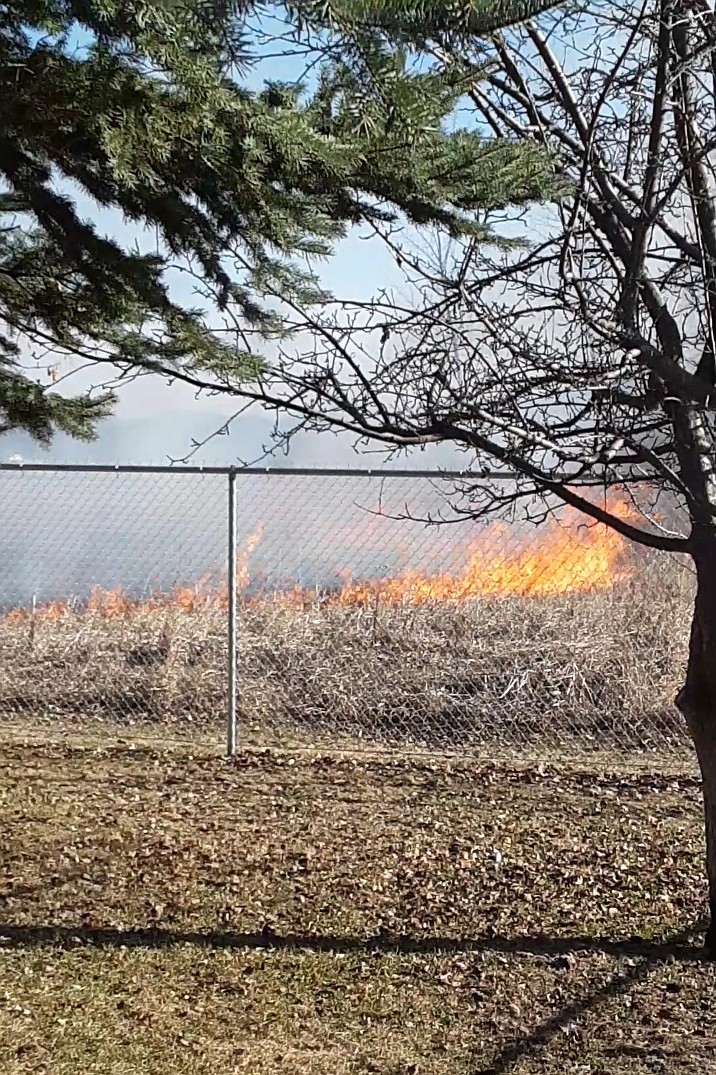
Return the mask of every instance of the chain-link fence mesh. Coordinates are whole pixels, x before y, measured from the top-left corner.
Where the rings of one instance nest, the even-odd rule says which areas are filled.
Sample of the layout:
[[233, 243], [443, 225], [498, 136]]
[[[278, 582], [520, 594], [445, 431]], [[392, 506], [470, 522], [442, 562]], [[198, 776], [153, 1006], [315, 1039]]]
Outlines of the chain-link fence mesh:
[[[671, 702], [683, 672], [693, 580], [684, 566], [665, 554], [646, 554], [605, 529], [565, 513], [541, 524], [467, 521], [429, 525], [449, 508], [454, 482], [425, 477], [376, 477], [360, 473], [333, 475], [236, 474], [237, 700], [239, 746], [318, 744], [485, 752], [664, 749], [683, 744], [684, 734]], [[227, 712], [227, 555], [228, 475], [223, 473], [2, 470], [0, 479], [0, 719], [34, 723], [103, 721], [161, 730], [221, 729]]]

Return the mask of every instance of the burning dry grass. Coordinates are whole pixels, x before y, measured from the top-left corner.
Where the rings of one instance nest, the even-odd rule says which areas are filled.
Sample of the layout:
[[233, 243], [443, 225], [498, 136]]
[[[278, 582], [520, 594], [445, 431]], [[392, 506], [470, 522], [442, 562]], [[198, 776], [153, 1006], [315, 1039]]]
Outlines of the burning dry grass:
[[[670, 705], [683, 671], [691, 598], [689, 576], [661, 555], [604, 589], [537, 596], [485, 596], [460, 600], [399, 600], [384, 591], [365, 592], [359, 602], [351, 583], [338, 595], [319, 596], [302, 593], [241, 599], [239, 680], [242, 741], [255, 744], [322, 737], [450, 748], [487, 743], [491, 749], [542, 747], [662, 747], [681, 737], [681, 726]], [[99, 595], [84, 609], [57, 605], [35, 615], [11, 614], [0, 621], [0, 715], [37, 721], [55, 720], [170, 723], [174, 729], [220, 725], [226, 706], [226, 604], [217, 594], [182, 591], [170, 597], [137, 604], [117, 594]]]
[[4, 1075], [240, 1075], [537, 1075], [704, 1075], [712, 1070], [716, 1034], [714, 966], [701, 963], [694, 928], [704, 909], [701, 812], [696, 778], [671, 766], [669, 774], [548, 767], [528, 768], [402, 760], [341, 760], [322, 754], [243, 754], [232, 766], [195, 748], [157, 751], [108, 743], [106, 736], [72, 746], [5, 741], [0, 752], [0, 825], [3, 835], [0, 913], [0, 1068]]

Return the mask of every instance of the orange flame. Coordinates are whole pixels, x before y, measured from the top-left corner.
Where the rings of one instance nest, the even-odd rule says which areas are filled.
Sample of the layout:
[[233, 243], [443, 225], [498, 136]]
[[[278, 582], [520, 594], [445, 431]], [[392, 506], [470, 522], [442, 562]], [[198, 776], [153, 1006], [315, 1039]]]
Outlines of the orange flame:
[[[429, 575], [410, 569], [394, 578], [356, 582], [347, 574], [343, 585], [333, 600], [342, 605], [364, 604], [374, 599], [390, 605], [401, 604], [419, 605], [435, 601], [462, 601], [473, 598], [503, 596], [550, 596], [610, 588], [628, 574], [625, 539], [602, 524], [565, 528], [554, 524], [546, 530], [537, 531], [533, 539], [513, 556], [497, 554], [491, 551], [498, 544], [509, 545], [509, 527], [505, 525], [491, 527], [487, 532], [489, 539], [481, 538], [469, 550], [465, 566], [456, 572]], [[621, 507], [620, 511], [623, 516], [628, 509]]]
[[[493, 552], [496, 547], [508, 548], [510, 529], [505, 523], [487, 527], [467, 552], [463, 567], [454, 572], [431, 574], [409, 568], [393, 578], [356, 581], [348, 570], [340, 571], [344, 582], [338, 591], [323, 597], [323, 604], [351, 607], [374, 603], [417, 606], [432, 602], [459, 602], [474, 598], [504, 596], [547, 596], [606, 589], [628, 576], [627, 541], [608, 526], [586, 522], [578, 512], [567, 513], [560, 524], [554, 521], [534, 530], [534, 536], [511, 556]], [[109, 590], [93, 589], [90, 598], [78, 608], [62, 601], [53, 601], [30, 610], [22, 608], [9, 611], [3, 618], [8, 625], [34, 619], [51, 620], [78, 612], [108, 618], [127, 617], [140, 612], [157, 612], [171, 608], [190, 615], [209, 608], [227, 608], [227, 595], [219, 577], [207, 574], [191, 587], [179, 587], [167, 593], [157, 592], [144, 599], [131, 598], [119, 588]], [[262, 523], [248, 537], [243, 548], [237, 552], [236, 589], [244, 595], [251, 582], [249, 563], [264, 534]], [[316, 594], [295, 586], [287, 591], [273, 594], [273, 599], [289, 605], [310, 605], [316, 601]], [[625, 519], [633, 513], [623, 501], [610, 504], [611, 513]], [[244, 598], [252, 602], [267, 598], [265, 591]]]
[[257, 547], [262, 539], [264, 530], [263, 523], [259, 523], [255, 530], [247, 537], [245, 547], [237, 552], [236, 573], [236, 585], [240, 594], [247, 589], [251, 581], [249, 566], [250, 557]]

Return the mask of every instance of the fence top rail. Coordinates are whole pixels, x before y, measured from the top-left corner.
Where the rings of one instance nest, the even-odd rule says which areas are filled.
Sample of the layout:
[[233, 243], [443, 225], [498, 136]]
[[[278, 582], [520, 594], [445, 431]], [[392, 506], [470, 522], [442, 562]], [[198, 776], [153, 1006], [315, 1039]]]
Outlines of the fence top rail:
[[508, 471], [477, 470], [448, 470], [330, 467], [266, 467], [248, 466], [244, 467], [216, 466], [129, 464], [108, 464], [1, 462], [0, 472], [99, 473], [180, 474], [237, 476], [345, 477], [389, 479], [424, 478], [455, 480], [477, 480], [492, 479], [507, 480], [515, 476]]

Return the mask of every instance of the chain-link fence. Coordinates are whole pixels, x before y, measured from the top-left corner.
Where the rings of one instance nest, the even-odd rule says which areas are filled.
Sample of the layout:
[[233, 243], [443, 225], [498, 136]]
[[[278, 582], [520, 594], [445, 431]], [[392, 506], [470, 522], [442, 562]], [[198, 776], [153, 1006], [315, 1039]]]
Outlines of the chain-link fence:
[[607, 530], [565, 513], [536, 525], [526, 521], [432, 523], [449, 514], [459, 477], [414, 473], [237, 471], [146, 468], [4, 467], [0, 476], [0, 719], [33, 724], [104, 722], [178, 732], [234, 726], [238, 746], [317, 745], [494, 752], [669, 749], [684, 742], [683, 730], [670, 702], [682, 675], [692, 592], [690, 573], [665, 554], [646, 554]]

